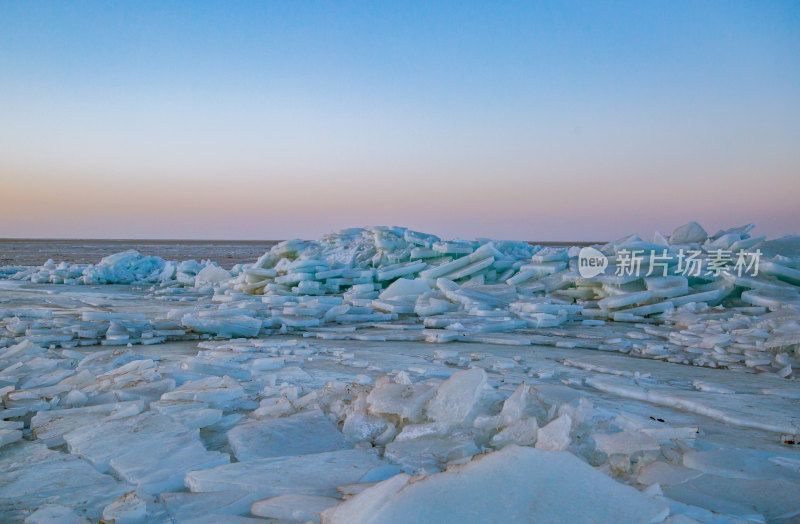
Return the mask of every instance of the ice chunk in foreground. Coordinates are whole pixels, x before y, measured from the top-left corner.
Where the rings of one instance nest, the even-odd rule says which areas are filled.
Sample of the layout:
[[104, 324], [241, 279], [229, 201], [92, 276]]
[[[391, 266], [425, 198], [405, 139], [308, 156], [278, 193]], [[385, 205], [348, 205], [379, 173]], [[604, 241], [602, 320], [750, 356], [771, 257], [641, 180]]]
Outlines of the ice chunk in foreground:
[[226, 409], [246, 394], [237, 381], [226, 376], [220, 377], [211, 376], [185, 383], [176, 389], [163, 394], [160, 400], [174, 400], [203, 401], [215, 406], [219, 406]]
[[632, 431], [623, 431], [618, 433], [608, 434], [593, 433], [592, 437], [595, 441], [597, 450], [601, 451], [609, 455], [616, 454], [630, 455], [640, 451], [655, 450], [660, 450], [660, 446], [654, 438], [643, 433]]
[[566, 449], [569, 445], [571, 441], [569, 434], [571, 429], [572, 419], [568, 414], [563, 414], [538, 430], [536, 448], [544, 450], [559, 451]]
[[197, 430], [191, 430], [167, 417], [150, 412], [118, 420], [103, 421], [78, 428], [63, 436], [71, 453], [85, 459], [101, 472], [113, 471], [119, 478], [130, 481], [146, 491], [153, 494], [168, 490], [179, 489], [185, 472], [191, 469], [215, 466], [229, 462], [228, 454], [206, 450], [198, 438]]
[[440, 385], [433, 399], [429, 402], [427, 412], [429, 417], [438, 422], [451, 425], [459, 425], [471, 422], [475, 415], [475, 409], [482, 393], [487, 386], [487, 379], [485, 371], [477, 366], [467, 370], [457, 371], [447, 380]]
[[426, 402], [433, 397], [436, 391], [433, 386], [422, 384], [408, 384], [384, 382], [376, 385], [367, 398], [370, 413], [379, 414], [393, 414], [412, 422], [417, 422], [421, 419], [423, 408]]
[[15, 429], [0, 429], [0, 448], [6, 445], [13, 443], [22, 439], [22, 431]]
[[113, 403], [66, 409], [56, 410], [39, 411], [31, 420], [30, 426], [33, 434], [36, 438], [51, 447], [64, 444], [63, 435], [82, 426], [93, 425], [105, 420], [117, 419], [135, 415], [141, 412], [144, 408], [144, 403], [140, 401], [129, 401], [127, 402]]
[[670, 512], [666, 505], [608, 477], [569, 453], [544, 451], [511, 445], [500, 451], [480, 456], [461, 466], [451, 467], [445, 472], [413, 480], [407, 475], [397, 475], [368, 489], [339, 505], [322, 512], [322, 522], [326, 524], [350, 523], [439, 522], [558, 522], [581, 523], [609, 522], [624, 523], [653, 523], [662, 521]]
[[509, 444], [527, 445], [531, 445], [536, 442], [538, 430], [538, 424], [536, 418], [532, 417], [527, 419], [521, 420], [505, 428], [494, 436], [490, 441], [490, 445], [497, 448], [503, 447]]
[[446, 435], [428, 435], [410, 439], [396, 440], [385, 447], [385, 458], [402, 466], [405, 471], [417, 473], [441, 470], [441, 465], [447, 462], [476, 454], [480, 451], [476, 445], [473, 436], [465, 431]]
[[239, 515], [248, 513], [253, 502], [245, 491], [222, 491], [220, 492], [199, 493], [179, 492], [170, 492], [162, 493], [159, 497], [170, 517], [176, 522], [185, 522], [192, 518], [202, 517], [212, 514]]
[[255, 421], [249, 421], [236, 426], [228, 432], [228, 440], [235, 456], [240, 461], [272, 457], [311, 454], [346, 449], [352, 447], [329, 419], [321, 411], [317, 410], [288, 417]]
[[24, 524], [88, 524], [92, 521], [84, 517], [79, 516], [72, 508], [56, 504], [48, 504], [35, 511], [24, 520]]
[[0, 484], [0, 522], [19, 522], [29, 513], [48, 504], [56, 504], [70, 507], [93, 520], [99, 519], [102, 509], [111, 500], [132, 489], [130, 485], [98, 472], [89, 464], [74, 455], [53, 451], [42, 444], [22, 441], [4, 448], [0, 454], [0, 471], [4, 472]]
[[320, 512], [341, 502], [337, 498], [314, 495], [293, 495], [283, 495], [257, 501], [253, 504], [251, 512], [254, 515], [279, 520], [320, 523]]
[[131, 491], [111, 502], [103, 511], [102, 518], [105, 523], [124, 524], [137, 524], [145, 522], [147, 516], [146, 507], [146, 503], [143, 499], [139, 497], [135, 491]]
[[267, 458], [234, 463], [214, 468], [187, 472], [184, 485], [194, 492], [205, 492], [235, 490], [248, 491], [253, 497], [264, 498], [287, 494], [311, 494], [327, 496], [335, 496], [337, 486], [359, 482], [362, 477], [374, 468], [384, 464], [375, 454], [359, 449], [346, 450], [296, 456]]

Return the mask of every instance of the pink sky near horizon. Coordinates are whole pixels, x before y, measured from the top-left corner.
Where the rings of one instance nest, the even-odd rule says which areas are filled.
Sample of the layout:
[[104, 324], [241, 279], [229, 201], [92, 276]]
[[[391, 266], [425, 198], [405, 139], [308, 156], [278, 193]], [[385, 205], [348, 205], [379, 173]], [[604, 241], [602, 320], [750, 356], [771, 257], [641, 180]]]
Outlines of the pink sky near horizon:
[[350, 226], [400, 225], [446, 237], [486, 237], [548, 241], [611, 240], [634, 232], [646, 237], [696, 219], [710, 232], [755, 222], [756, 232], [772, 238], [800, 231], [800, 2], [676, 3], [666, 10], [660, 2], [533, 3], [323, 3], [312, 7], [280, 2], [210, 3], [65, 3], [0, 3], [0, 189], [0, 237], [71, 238], [260, 239], [312, 238]]
[[[555, 177], [442, 177], [425, 179], [424, 173], [413, 177], [343, 177], [338, 179], [303, 176], [288, 178], [240, 175], [181, 177], [96, 177], [72, 174], [44, 176], [27, 172], [4, 182], [5, 189], [0, 196], [0, 237], [69, 238], [267, 239], [312, 238], [347, 227], [374, 225], [399, 225], [447, 237], [485, 237], [533, 240], [611, 240], [634, 232], [649, 237], [656, 229], [665, 233], [690, 220], [698, 220], [710, 232], [751, 222], [757, 225], [755, 233], [775, 237], [798, 232], [796, 197], [799, 188], [796, 180], [766, 186], [757, 179], [726, 185], [714, 179], [670, 178], [657, 179], [616, 176], [593, 177], [578, 173]], [[756, 192], [760, 198], [753, 203], [751, 196]]]

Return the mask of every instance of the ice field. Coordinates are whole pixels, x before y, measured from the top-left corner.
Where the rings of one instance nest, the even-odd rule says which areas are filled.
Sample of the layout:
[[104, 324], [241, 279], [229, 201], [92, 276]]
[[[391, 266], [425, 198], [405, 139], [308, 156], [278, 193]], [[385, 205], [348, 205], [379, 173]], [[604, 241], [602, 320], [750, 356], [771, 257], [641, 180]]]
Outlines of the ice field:
[[444, 239], [398, 227], [350, 229], [314, 241], [290, 240], [276, 244], [257, 260], [225, 268], [212, 261], [170, 261], [129, 249], [91, 264], [50, 261], [41, 266], [0, 266], [0, 521], [7, 522], [474, 522], [582, 522], [681, 523], [800, 522], [800, 236], [766, 240], [746, 225], [710, 234], [692, 222], [647, 241], [634, 235], [591, 248], [538, 246], [520, 241]]

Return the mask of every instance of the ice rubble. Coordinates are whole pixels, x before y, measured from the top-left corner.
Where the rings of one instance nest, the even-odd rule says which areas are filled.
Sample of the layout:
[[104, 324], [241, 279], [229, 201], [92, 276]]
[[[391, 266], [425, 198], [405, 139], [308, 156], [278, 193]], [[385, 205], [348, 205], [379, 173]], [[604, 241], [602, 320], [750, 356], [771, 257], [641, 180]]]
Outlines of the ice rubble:
[[[579, 345], [598, 338], [595, 333], [611, 331], [607, 324], [618, 324], [622, 341], [612, 336], [595, 341], [596, 348], [618, 350], [639, 356], [710, 367], [746, 368], [790, 377], [798, 365], [793, 351], [800, 339], [800, 258], [777, 255], [761, 261], [760, 272], [754, 276], [739, 275], [732, 259], [712, 273], [683, 276], [673, 260], [662, 269], [664, 274], [616, 275], [624, 253], [639, 249], [648, 269], [648, 254], [677, 256], [684, 249], [696, 250], [701, 261], [708, 264], [721, 248], [751, 253], [765, 239], [749, 235], [752, 225], [721, 231], [710, 237], [696, 222], [678, 228], [670, 237], [658, 234], [652, 243], [632, 236], [596, 248], [612, 261], [605, 274], [584, 279], [577, 270], [579, 249], [534, 246], [524, 242], [444, 240], [402, 228], [351, 229], [313, 242], [292, 240], [275, 246], [214, 296], [221, 305], [217, 312], [202, 312], [184, 317], [184, 325], [216, 335], [251, 336], [260, 326], [244, 317], [261, 320], [260, 333], [301, 331], [314, 337], [365, 340], [424, 340], [432, 343], [459, 340], [509, 344], [547, 343], [548, 328], [562, 327], [587, 331]], [[229, 333], [215, 323], [230, 315]]]
[[[40, 344], [68, 347], [100, 340], [105, 344], [154, 343], [191, 336], [252, 337], [295, 332], [324, 339], [409, 340], [443, 343], [455, 340], [501, 344], [574, 346], [625, 352], [638, 356], [701, 366], [744, 369], [793, 377], [798, 364], [794, 351], [800, 341], [800, 257], [791, 246], [800, 244], [799, 238], [770, 241], [750, 236], [751, 225], [724, 230], [710, 236], [694, 222], [677, 228], [670, 236], [658, 234], [651, 243], [633, 235], [595, 248], [610, 260], [605, 273], [585, 279], [578, 270], [579, 247], [545, 247], [510, 241], [448, 241], [399, 227], [351, 229], [313, 241], [289, 240], [275, 245], [256, 262], [227, 271], [210, 263], [170, 262], [129, 251], [107, 257], [99, 264], [85, 268], [75, 282], [156, 284], [149, 290], [153, 299], [194, 304], [153, 317], [115, 317], [84, 311], [81, 322], [43, 310], [0, 309], [0, 319], [8, 334], [0, 339], [0, 347], [27, 339]], [[721, 249], [753, 255], [764, 245], [767, 249], [755, 275], [742, 274], [734, 259], [715, 261]], [[695, 250], [697, 261], [717, 269], [696, 274], [680, 269], [682, 250]], [[625, 274], [625, 255], [635, 251], [643, 259], [640, 274]], [[569, 331], [570, 342], [552, 336]], [[788, 255], [775, 253], [776, 246], [786, 249]]]
[[[612, 358], [608, 372], [594, 371], [577, 359], [544, 373], [534, 355], [493, 370], [497, 356], [432, 349], [426, 358], [395, 357], [381, 365], [379, 359], [366, 368], [351, 365], [360, 356], [322, 341], [312, 345], [297, 339], [242, 339], [201, 342], [202, 362], [192, 353], [153, 360], [125, 348], [85, 353], [38, 349], [40, 353], [79, 371], [48, 386], [16, 389], [28, 373], [18, 366], [3, 373], [13, 383], [4, 394], [3, 419], [30, 420], [25, 439], [6, 445], [13, 463], [33, 464], [11, 482], [0, 474], [0, 492], [15, 509], [4, 515], [25, 517], [43, 501], [86, 510], [91, 517], [126, 515], [134, 521], [145, 511], [149, 521], [246, 515], [329, 521], [388, 521], [418, 512], [435, 520], [446, 508], [449, 513], [488, 511], [511, 518], [531, 510], [531, 500], [540, 500], [536, 515], [547, 521], [561, 512], [575, 522], [617, 508], [619, 519], [660, 522], [668, 513], [692, 513], [701, 504], [683, 484], [701, 475], [748, 479], [749, 484], [732, 484], [713, 501], [714, 510], [730, 516], [787, 515], [794, 506], [787, 499], [773, 506], [765, 494], [754, 494], [755, 513], [732, 501], [764, 477], [780, 480], [791, 494], [800, 486], [800, 475], [789, 466], [800, 459], [793, 450], [758, 454], [735, 447], [722, 454], [719, 442], [702, 440], [702, 431], [715, 432], [704, 411], [686, 410], [690, 419], [666, 423], [655, 420], [672, 416], [651, 406], [643, 418], [626, 392], [610, 403], [596, 393], [599, 378], [629, 380], [627, 387], [651, 392], [667, 386], [652, 377], [649, 383], [634, 382]], [[55, 483], [80, 466], [98, 480], [53, 495], [35, 479], [56, 458], [72, 469], [51, 473]], [[735, 393], [712, 399], [718, 412], [740, 413], [737, 399], [756, 383], [797, 392], [790, 382], [771, 376], [732, 383]], [[683, 391], [681, 408], [717, 394], [690, 388]], [[653, 498], [623, 484], [640, 488], [660, 482], [661, 493]], [[790, 420], [799, 400], [782, 397], [785, 420]], [[597, 504], [567, 505], [559, 501], [597, 496]], [[459, 494], [445, 509], [438, 492], [444, 489]], [[558, 470], [564, 486], [553, 484], [551, 470]], [[731, 417], [733, 427], [757, 427]], [[511, 494], [501, 506], [491, 504], [503, 493]], [[777, 434], [787, 428], [764, 426], [759, 429]], [[752, 410], [749, 419], [775, 416]], [[700, 373], [731, 373], [723, 370], [696, 370]]]
[[129, 250], [104, 257], [98, 264], [71, 264], [64, 262], [56, 264], [52, 259], [38, 267], [8, 269], [0, 271], [0, 277], [4, 274], [11, 280], [28, 280], [35, 283], [70, 284], [128, 284], [158, 284], [162, 286], [184, 285], [189, 286], [217, 285], [231, 278], [231, 273], [219, 267], [214, 262], [206, 261], [199, 263], [193, 260], [178, 262], [166, 261], [160, 257], [144, 255], [135, 250]]
[[[211, 264], [175, 263], [131, 253], [114, 255], [91, 267], [49, 266], [15, 275], [35, 283], [134, 284], [105, 292], [101, 286], [59, 287], [0, 282], [0, 519], [38, 521], [51, 518], [216, 522], [251, 517], [343, 521], [392, 521], [416, 513], [430, 518], [491, 510], [493, 519], [529, 512], [534, 501], [539, 519], [580, 521], [620, 507], [615, 520], [680, 522], [789, 521], [800, 516], [800, 456], [791, 445], [800, 435], [797, 375], [800, 334], [800, 240], [764, 241], [749, 236], [750, 225], [709, 235], [695, 223], [648, 242], [634, 236], [596, 247], [611, 260], [606, 274], [584, 279], [576, 269], [580, 249], [532, 246], [524, 242], [443, 240], [401, 228], [352, 229], [314, 241], [289, 241], [276, 245], [255, 263], [227, 271]], [[739, 276], [731, 271], [688, 279], [670, 267], [667, 276], [613, 276], [623, 250], [672, 251], [691, 247], [708, 259], [716, 249], [765, 249], [758, 276]], [[536, 481], [557, 469], [564, 485]], [[596, 495], [596, 505], [563, 503]], [[443, 503], [440, 490], [460, 494]]]

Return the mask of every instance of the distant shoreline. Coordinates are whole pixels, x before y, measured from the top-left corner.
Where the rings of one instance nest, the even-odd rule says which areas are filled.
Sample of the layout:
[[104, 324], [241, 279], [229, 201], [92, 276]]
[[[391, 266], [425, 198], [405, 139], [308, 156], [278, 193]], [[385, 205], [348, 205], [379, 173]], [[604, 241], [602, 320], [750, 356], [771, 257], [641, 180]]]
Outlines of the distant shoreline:
[[[0, 243], [50, 243], [83, 244], [87, 243], [102, 244], [161, 244], [165, 245], [174, 244], [192, 245], [215, 244], [234, 244], [243, 245], [266, 244], [274, 245], [286, 239], [260, 240], [240, 240], [206, 239], [201, 240], [193, 239], [73, 239], [51, 238], [0, 238]], [[607, 243], [607, 241], [536, 241], [530, 240], [526, 242], [534, 245], [551, 246], [587, 246]]]
[[[218, 240], [118, 239], [24, 239], [2, 238], [0, 242], [0, 266], [40, 266], [50, 259], [57, 263], [61, 262], [93, 264], [112, 254], [132, 249], [136, 250], [145, 255], [152, 255], [175, 261], [208, 259], [217, 262], [220, 266], [230, 269], [233, 265], [253, 263], [280, 240]], [[576, 245], [581, 246], [598, 244], [594, 242], [549, 241], [551, 242], [530, 242], [538, 245], [555, 247]]]
[[57, 238], [0, 238], [0, 243], [55, 243], [76, 244], [87, 243], [102, 244], [106, 243], [111, 244], [115, 243], [120, 244], [189, 244], [193, 245], [204, 244], [240, 244], [244, 245], [261, 244], [277, 244], [283, 240], [239, 240], [205, 239], [201, 240], [191, 239], [79, 239]]

